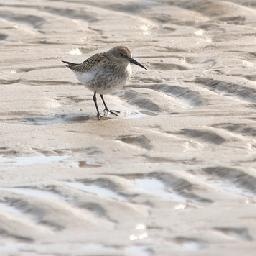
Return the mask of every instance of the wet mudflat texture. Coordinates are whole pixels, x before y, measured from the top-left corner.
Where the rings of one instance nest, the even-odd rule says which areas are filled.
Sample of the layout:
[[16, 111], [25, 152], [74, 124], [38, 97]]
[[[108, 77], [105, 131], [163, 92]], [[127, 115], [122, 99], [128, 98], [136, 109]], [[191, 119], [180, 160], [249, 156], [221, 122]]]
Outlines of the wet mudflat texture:
[[[1, 67], [0, 92], [0, 256], [41, 256], [119, 255], [132, 256], [207, 255], [256, 255], [256, 221], [255, 212], [256, 202], [256, 59], [256, 4], [254, 0], [204, 1], [131, 1], [86, 1], [82, 0], [64, 1], [45, 0], [37, 1], [10, 1], [0, 0], [0, 63]], [[78, 84], [71, 72], [64, 67], [59, 60], [82, 61], [93, 52], [106, 49], [121, 44], [129, 46], [137, 59], [148, 67], [148, 71], [133, 66], [133, 77], [125, 91], [104, 97], [111, 108], [122, 111], [121, 116], [107, 118], [99, 122], [96, 118], [91, 92]]]

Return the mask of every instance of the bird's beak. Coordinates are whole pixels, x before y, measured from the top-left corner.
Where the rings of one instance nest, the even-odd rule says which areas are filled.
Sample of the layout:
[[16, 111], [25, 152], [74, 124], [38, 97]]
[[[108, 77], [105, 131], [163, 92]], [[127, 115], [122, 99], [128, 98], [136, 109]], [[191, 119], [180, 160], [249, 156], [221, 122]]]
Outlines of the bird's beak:
[[133, 58], [129, 58], [129, 62], [136, 65], [140, 66], [140, 67], [145, 69], [146, 70], [148, 69], [134, 59]]

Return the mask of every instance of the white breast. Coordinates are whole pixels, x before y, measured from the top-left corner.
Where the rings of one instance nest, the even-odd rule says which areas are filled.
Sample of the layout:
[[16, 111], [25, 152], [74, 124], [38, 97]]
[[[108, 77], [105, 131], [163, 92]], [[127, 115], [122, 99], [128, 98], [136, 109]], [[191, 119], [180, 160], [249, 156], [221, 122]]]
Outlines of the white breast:
[[129, 63], [126, 69], [127, 73], [128, 71], [128, 76], [130, 77], [132, 73], [131, 65]]
[[95, 76], [97, 71], [93, 70], [95, 71], [86, 72], [84, 73], [78, 72], [74, 72], [77, 78], [80, 82], [84, 84], [88, 84], [91, 80], [93, 80]]

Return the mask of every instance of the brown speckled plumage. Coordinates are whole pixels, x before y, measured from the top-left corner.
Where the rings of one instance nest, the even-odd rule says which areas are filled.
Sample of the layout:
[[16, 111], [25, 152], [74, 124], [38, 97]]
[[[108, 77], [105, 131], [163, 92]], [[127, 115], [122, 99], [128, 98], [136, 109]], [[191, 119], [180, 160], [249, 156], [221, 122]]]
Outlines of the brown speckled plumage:
[[63, 62], [67, 64], [67, 67], [74, 71], [81, 72], [87, 72], [98, 67], [102, 65], [106, 65], [109, 60], [107, 57], [107, 55], [104, 51], [103, 53], [99, 53], [95, 54], [87, 59], [82, 63], [77, 64], [75, 63]]

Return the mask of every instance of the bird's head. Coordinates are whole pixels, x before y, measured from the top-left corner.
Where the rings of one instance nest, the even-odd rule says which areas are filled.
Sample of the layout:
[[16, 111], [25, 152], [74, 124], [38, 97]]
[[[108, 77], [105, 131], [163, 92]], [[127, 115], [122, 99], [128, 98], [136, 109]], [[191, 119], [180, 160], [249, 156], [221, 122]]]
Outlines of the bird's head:
[[134, 59], [133, 59], [131, 55], [131, 51], [125, 46], [116, 46], [109, 50], [108, 53], [111, 58], [115, 59], [115, 61], [126, 64], [127, 66], [130, 63], [140, 66], [142, 68], [146, 69], [146, 67], [145, 67]]

